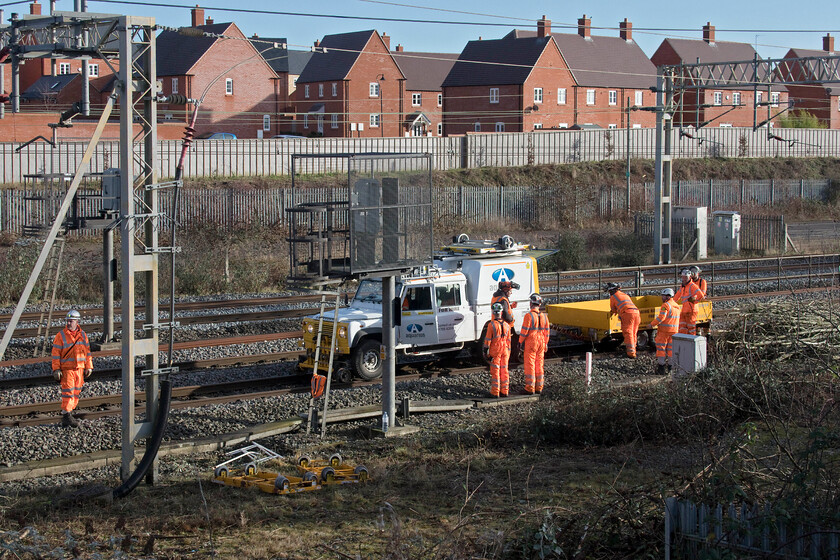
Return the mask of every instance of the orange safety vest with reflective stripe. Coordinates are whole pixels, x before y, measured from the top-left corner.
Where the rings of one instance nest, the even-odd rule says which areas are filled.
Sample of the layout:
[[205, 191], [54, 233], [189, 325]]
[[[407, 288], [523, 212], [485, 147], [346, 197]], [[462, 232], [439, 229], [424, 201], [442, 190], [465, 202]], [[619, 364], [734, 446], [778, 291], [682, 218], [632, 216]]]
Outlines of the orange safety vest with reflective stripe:
[[637, 307], [632, 301], [629, 295], [628, 295], [618, 290], [610, 296], [610, 309], [612, 313], [616, 313], [623, 317], [626, 314], [634, 313], [638, 314], [639, 312]]
[[699, 278], [695, 283], [703, 294], [703, 297], [698, 297], [697, 300], [698, 302], [704, 299], [708, 292], [707, 287], [708, 287], [706, 279]]
[[536, 310], [531, 310], [524, 316], [522, 328], [519, 333], [519, 340], [520, 346], [524, 345], [526, 341], [534, 337], [533, 340], [540, 340], [547, 344], [549, 337], [549, 322], [546, 314]]
[[92, 359], [90, 349], [89, 341], [85, 332], [80, 327], [73, 331], [63, 328], [54, 338], [51, 355], [52, 359], [52, 370], [75, 370], [80, 368], [87, 369], [93, 369]]
[[663, 303], [660, 309], [658, 316], [651, 322], [651, 326], [655, 327], [664, 332], [678, 331], [679, 321], [680, 309], [673, 299], [670, 299]]
[[[672, 298], [679, 301], [683, 306], [682, 312], [689, 313], [694, 311], [696, 303], [703, 299], [705, 296], [705, 292], [700, 289], [699, 286], [692, 281], [689, 281], [688, 283], [680, 288]], [[695, 302], [688, 301], [692, 296], [695, 300]]]
[[511, 332], [510, 326], [506, 322], [493, 318], [488, 325], [484, 341], [484, 348], [489, 349], [489, 353], [493, 356], [497, 355], [499, 350], [503, 348], [510, 348]]
[[503, 295], [503, 293], [497, 290], [494, 294], [491, 300], [491, 310], [493, 304], [497, 303], [501, 303], [503, 307], [502, 315], [502, 319], [506, 322], [512, 327], [514, 326], [514, 318], [512, 314], [510, 302], [507, 296]]

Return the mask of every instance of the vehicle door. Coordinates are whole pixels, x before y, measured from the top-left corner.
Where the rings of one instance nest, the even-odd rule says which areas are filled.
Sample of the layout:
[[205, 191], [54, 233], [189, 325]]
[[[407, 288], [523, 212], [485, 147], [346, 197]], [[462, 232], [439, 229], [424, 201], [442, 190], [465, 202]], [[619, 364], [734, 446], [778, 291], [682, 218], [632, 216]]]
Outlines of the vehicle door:
[[435, 318], [435, 311], [433, 307], [432, 286], [428, 284], [423, 285], [409, 285], [405, 288], [402, 299], [401, 324], [398, 330], [399, 343], [404, 344], [422, 346], [438, 344], [438, 335]]
[[444, 344], [475, 340], [475, 331], [472, 317], [473, 313], [467, 304], [465, 294], [465, 286], [463, 282], [452, 282], [435, 284], [435, 296], [437, 311], [435, 316], [439, 343]]

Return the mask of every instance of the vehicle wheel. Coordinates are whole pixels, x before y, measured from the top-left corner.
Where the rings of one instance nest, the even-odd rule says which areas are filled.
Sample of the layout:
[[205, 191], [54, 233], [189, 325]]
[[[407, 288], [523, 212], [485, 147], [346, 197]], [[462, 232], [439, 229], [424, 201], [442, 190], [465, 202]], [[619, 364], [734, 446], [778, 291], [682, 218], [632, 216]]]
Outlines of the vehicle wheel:
[[381, 377], [383, 366], [380, 354], [380, 341], [373, 339], [364, 339], [354, 352], [353, 359], [353, 365], [356, 372], [362, 379], [369, 380], [373, 380]]
[[309, 483], [310, 486], [315, 486], [317, 483], [317, 476], [314, 472], [309, 471], [303, 474], [302, 480], [306, 483]]
[[648, 349], [655, 351], [656, 349], [655, 339], [655, 335], [656, 331], [654, 330], [648, 330], [646, 332], [648, 336]]
[[321, 472], [320, 479], [322, 483], [326, 482], [330, 482], [334, 481], [335, 477], [335, 472], [334, 468], [328, 466], [324, 468]]
[[336, 379], [339, 383], [343, 383], [348, 384], [352, 382], [353, 372], [348, 368], [339, 368], [336, 372]]
[[298, 465], [305, 468], [308, 467], [311, 462], [311, 461], [310, 457], [306, 455], [303, 455], [299, 457], [298, 461]]
[[275, 489], [282, 491], [287, 491], [289, 488], [289, 481], [286, 477], [282, 475], [278, 475], [276, 478], [274, 483]]
[[257, 467], [256, 463], [252, 462], [249, 462], [245, 467], [244, 471], [247, 476], [252, 476], [256, 475], [257, 471]]
[[649, 345], [650, 341], [650, 333], [647, 331], [641, 331], [637, 334], [637, 338], [636, 349], [639, 350], [643, 350]]
[[358, 480], [361, 482], [368, 480], [369, 476], [367, 468], [362, 465], [355, 467], [354, 472], [358, 477]]
[[336, 453], [329, 458], [329, 465], [335, 468], [342, 464], [342, 458], [340, 454]]
[[215, 467], [214, 476], [218, 478], [225, 478], [228, 476], [229, 472], [228, 468], [224, 466]]

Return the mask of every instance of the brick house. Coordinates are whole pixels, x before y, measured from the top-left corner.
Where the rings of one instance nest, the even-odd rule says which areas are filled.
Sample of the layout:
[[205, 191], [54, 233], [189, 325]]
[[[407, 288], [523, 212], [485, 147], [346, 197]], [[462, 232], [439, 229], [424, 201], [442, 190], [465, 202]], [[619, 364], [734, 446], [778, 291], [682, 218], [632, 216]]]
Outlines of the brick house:
[[[840, 129], [840, 75], [835, 74], [833, 80], [815, 84], [801, 85], [788, 85], [787, 87], [794, 109], [802, 109], [816, 116], [823, 123], [832, 129]], [[823, 39], [823, 51], [815, 50], [791, 48], [784, 58], [799, 58], [833, 56], [837, 56], [834, 46], [834, 38], [829, 33]], [[812, 75], [795, 75], [794, 78], [802, 80], [814, 80], [816, 76]]]
[[362, 137], [401, 136], [405, 114], [403, 102], [406, 78], [390, 52], [390, 39], [386, 34], [381, 36], [374, 30], [327, 35], [315, 44], [315, 52], [298, 79], [297, 88], [294, 95], [298, 124], [296, 132], [306, 135], [322, 135], [328, 137]]
[[[514, 30], [501, 39], [469, 42], [443, 84], [446, 134], [495, 131], [519, 132], [552, 128], [568, 128], [574, 126], [625, 127], [627, 122], [627, 97], [632, 108], [654, 104], [654, 95], [649, 89], [655, 82], [655, 69], [645, 54], [632, 39], [632, 24], [626, 20], [622, 23], [620, 37], [591, 36], [591, 19], [585, 16], [578, 20], [578, 34], [551, 33], [551, 22], [544, 17], [538, 21], [536, 31]], [[655, 116], [638, 111], [631, 118], [634, 127], [653, 127]]]
[[[675, 115], [675, 125], [698, 127], [708, 125], [722, 127], [752, 127], [760, 124], [768, 118], [767, 111], [769, 107], [771, 117], [787, 107], [788, 91], [784, 86], [774, 85], [757, 91], [748, 86], [719, 86], [686, 91], [678, 95], [676, 101], [682, 105]], [[703, 40], [681, 39], [665, 39], [651, 58], [656, 66], [665, 65], [751, 61], [758, 55], [750, 44], [744, 43], [715, 41], [715, 27], [708, 22], [702, 29]], [[744, 69], [744, 75], [750, 75], [749, 69]]]
[[443, 96], [441, 84], [452, 68], [459, 55], [451, 53], [407, 52], [399, 44], [395, 50], [390, 53], [406, 77], [404, 105], [408, 113], [403, 123], [403, 134], [407, 136], [441, 136], [443, 132]]
[[274, 84], [276, 103], [275, 113], [278, 117], [277, 130], [282, 133], [292, 132], [295, 128], [293, 96], [297, 86], [297, 81], [302, 71], [312, 56], [312, 51], [288, 50], [287, 38], [261, 38], [254, 35], [251, 40], [275, 73]]
[[[204, 23], [204, 10], [197, 7], [192, 9], [192, 26], [211, 35], [189, 36], [173, 31], [164, 31], [157, 37], [157, 73], [162, 92], [166, 95], [177, 93], [196, 99], [203, 99], [196, 125], [197, 134], [212, 132], [230, 132], [241, 138], [254, 138], [272, 135], [276, 130], [277, 122], [274, 79], [276, 74], [254, 46], [234, 23], [215, 23], [209, 18]], [[182, 105], [159, 104], [158, 112], [161, 119], [187, 121], [189, 116]]]

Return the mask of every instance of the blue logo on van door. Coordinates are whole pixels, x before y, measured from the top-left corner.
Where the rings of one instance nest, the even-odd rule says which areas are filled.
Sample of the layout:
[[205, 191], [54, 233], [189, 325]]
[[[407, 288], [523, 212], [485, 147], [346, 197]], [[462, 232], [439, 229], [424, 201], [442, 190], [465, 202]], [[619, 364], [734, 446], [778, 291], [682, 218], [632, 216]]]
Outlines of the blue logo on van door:
[[423, 331], [423, 327], [421, 325], [417, 324], [411, 324], [407, 325], [406, 330], [409, 333], [418, 333]]
[[514, 277], [514, 270], [507, 268], [502, 268], [495, 271], [491, 275], [494, 281], [511, 281]]

